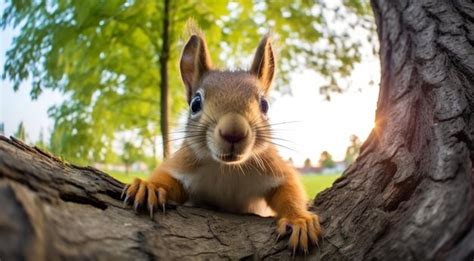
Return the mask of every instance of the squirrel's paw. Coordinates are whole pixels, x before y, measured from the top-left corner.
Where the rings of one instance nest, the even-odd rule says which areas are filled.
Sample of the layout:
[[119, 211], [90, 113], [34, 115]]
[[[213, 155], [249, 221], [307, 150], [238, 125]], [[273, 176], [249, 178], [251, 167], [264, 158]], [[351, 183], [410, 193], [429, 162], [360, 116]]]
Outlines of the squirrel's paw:
[[150, 218], [153, 218], [153, 213], [157, 206], [161, 206], [164, 214], [165, 212], [165, 206], [167, 199], [167, 191], [163, 188], [137, 178], [135, 178], [131, 184], [125, 186], [123, 190], [121, 198], [124, 198], [124, 204], [126, 205], [132, 202], [135, 212], [141, 207], [146, 206], [148, 209], [150, 214]]
[[308, 254], [309, 244], [317, 245], [318, 241], [318, 238], [321, 234], [321, 229], [319, 221], [319, 217], [315, 214], [308, 212], [307, 213], [289, 218], [290, 217], [283, 217], [278, 220], [277, 226], [277, 230], [279, 237], [283, 235], [287, 234], [287, 228], [291, 228], [291, 234], [289, 240], [289, 246], [292, 250], [294, 256], [297, 248], [299, 248], [304, 254]]

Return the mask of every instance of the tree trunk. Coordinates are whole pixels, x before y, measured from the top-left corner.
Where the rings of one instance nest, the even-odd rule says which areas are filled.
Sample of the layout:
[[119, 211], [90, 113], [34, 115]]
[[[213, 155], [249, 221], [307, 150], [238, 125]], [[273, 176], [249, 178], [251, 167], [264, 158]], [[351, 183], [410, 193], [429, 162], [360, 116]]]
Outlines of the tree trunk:
[[[474, 4], [466, 0], [432, 1], [374, 0], [372, 4], [376, 19], [381, 46], [380, 50], [382, 77], [376, 119], [376, 127], [362, 147], [360, 156], [330, 188], [319, 195], [311, 209], [320, 214], [325, 234], [319, 245], [309, 254], [308, 259], [339, 260], [473, 260], [474, 256], [474, 112]], [[96, 169], [71, 165], [41, 151], [27, 146], [18, 141], [0, 138], [0, 259], [108, 259], [291, 259], [290, 252], [286, 247], [286, 239], [277, 241], [273, 219], [246, 215], [235, 215], [197, 208], [177, 207], [150, 220], [145, 213], [136, 215], [119, 201], [123, 184]]]
[[419, 260], [434, 259], [473, 260], [474, 254], [474, 171], [472, 163], [474, 159], [474, 5], [472, 1], [454, 0], [435, 1], [373, 0], [372, 5], [376, 20], [380, 42], [380, 53], [382, 76], [376, 115], [376, 126], [362, 148], [358, 159], [330, 189], [319, 195], [315, 203], [315, 211], [322, 214], [326, 234], [322, 256], [340, 259], [367, 260]]
[[161, 53], [159, 58], [160, 66], [160, 94], [161, 98], [160, 109], [160, 125], [162, 137], [163, 145], [163, 158], [167, 158], [170, 153], [169, 130], [169, 107], [168, 102], [169, 98], [168, 69], [169, 53], [170, 43], [169, 39], [170, 19], [170, 4], [169, 0], [164, 0], [163, 15], [162, 42]]
[[157, 156], [156, 147], [157, 141], [156, 143], [157, 139], [157, 135], [154, 134], [152, 138], [152, 142], [151, 142], [153, 147], [152, 148], [152, 149], [153, 164], [154, 168], [157, 163]]

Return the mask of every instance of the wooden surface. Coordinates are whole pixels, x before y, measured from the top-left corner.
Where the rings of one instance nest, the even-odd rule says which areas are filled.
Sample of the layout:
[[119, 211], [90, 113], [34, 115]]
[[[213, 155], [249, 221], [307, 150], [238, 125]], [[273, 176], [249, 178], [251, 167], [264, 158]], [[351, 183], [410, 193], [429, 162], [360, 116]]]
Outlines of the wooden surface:
[[37, 260], [55, 258], [53, 257], [78, 259], [89, 258], [146, 260], [152, 258], [162, 258], [173, 257], [238, 259], [247, 257], [263, 258], [282, 251], [286, 252], [285, 242], [276, 245], [276, 236], [272, 219], [253, 216], [239, 216], [202, 209], [182, 207], [168, 210], [166, 214], [157, 214], [152, 221], [146, 213], [135, 214], [131, 207], [124, 207], [119, 199], [123, 185], [106, 174], [95, 169], [66, 165], [58, 159], [45, 155], [38, 150], [0, 136], [0, 205], [3, 209], [0, 213], [0, 255], [1, 261], [25, 257]]

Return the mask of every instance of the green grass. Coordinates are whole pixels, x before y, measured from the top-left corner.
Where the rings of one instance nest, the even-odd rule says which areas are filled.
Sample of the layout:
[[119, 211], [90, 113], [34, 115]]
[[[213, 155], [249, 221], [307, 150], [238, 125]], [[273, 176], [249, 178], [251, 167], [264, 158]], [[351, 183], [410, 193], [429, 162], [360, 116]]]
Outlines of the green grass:
[[107, 173], [111, 176], [120, 181], [124, 183], [128, 183], [132, 182], [135, 177], [137, 177], [143, 179], [147, 179], [147, 178], [149, 175], [149, 173], [137, 172], [129, 172], [128, 174], [124, 172], [114, 171], [104, 171]]
[[[304, 187], [307, 194], [310, 199], [314, 198], [317, 194], [325, 189], [330, 187], [333, 183], [341, 175], [338, 173], [336, 174], [323, 175], [309, 174], [300, 176]], [[120, 181], [124, 183], [129, 183], [136, 177], [143, 179], [147, 179], [149, 173], [137, 172], [131, 172], [127, 174], [123, 172], [111, 171], [107, 171], [111, 176]]]
[[301, 175], [301, 180], [308, 196], [308, 198], [312, 199], [313, 198], [320, 192], [327, 188], [331, 187], [333, 183], [336, 179], [340, 177], [340, 173], [336, 173], [338, 174], [319, 175], [313, 174]]

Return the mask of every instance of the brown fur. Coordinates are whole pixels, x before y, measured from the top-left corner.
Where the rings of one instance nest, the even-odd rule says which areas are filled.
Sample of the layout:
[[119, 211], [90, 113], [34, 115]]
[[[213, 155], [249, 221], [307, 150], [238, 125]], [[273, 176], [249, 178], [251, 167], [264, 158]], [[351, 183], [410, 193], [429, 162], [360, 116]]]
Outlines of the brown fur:
[[[146, 205], [152, 214], [157, 205], [170, 201], [178, 203], [193, 202], [210, 205], [226, 211], [245, 213], [249, 212], [261, 214], [265, 208], [270, 207], [279, 220], [277, 230], [279, 234], [285, 234], [287, 225], [293, 227], [289, 243], [293, 250], [299, 248], [306, 253], [310, 243], [316, 243], [320, 232], [319, 217], [307, 210], [305, 194], [299, 181], [297, 172], [281, 158], [270, 141], [272, 132], [265, 114], [261, 110], [261, 101], [267, 95], [274, 76], [275, 60], [269, 37], [264, 37], [258, 48], [250, 71], [221, 71], [213, 69], [204, 38], [200, 35], [193, 35], [185, 46], [180, 65], [183, 80], [187, 89], [188, 102], [199, 94], [202, 100], [202, 109], [194, 114], [190, 112], [186, 129], [187, 134], [180, 149], [168, 159], [145, 181], [137, 179], [127, 187], [127, 199], [133, 199], [135, 207]], [[237, 138], [238, 141], [232, 141], [228, 138]]]

